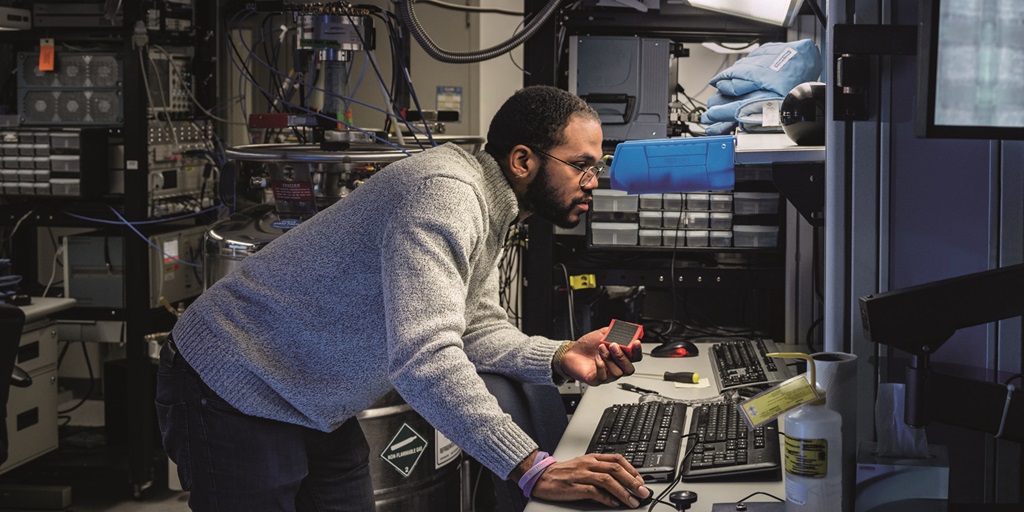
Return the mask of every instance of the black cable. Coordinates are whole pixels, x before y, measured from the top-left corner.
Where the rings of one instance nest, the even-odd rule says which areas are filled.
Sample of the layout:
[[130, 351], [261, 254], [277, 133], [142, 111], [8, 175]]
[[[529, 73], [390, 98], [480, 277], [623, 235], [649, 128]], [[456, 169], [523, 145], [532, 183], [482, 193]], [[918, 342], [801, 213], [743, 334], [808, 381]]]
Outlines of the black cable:
[[[389, 97], [394, 98], [394, 92], [397, 88], [398, 72], [399, 67], [404, 64], [402, 61], [403, 56], [401, 52], [402, 45], [399, 31], [393, 21], [395, 19], [393, 14], [389, 12], [379, 12], [379, 9], [373, 11], [372, 15], [380, 19], [385, 25], [389, 40], [389, 47], [391, 54], [391, 61], [392, 71]], [[390, 116], [385, 116], [385, 121], [383, 125], [383, 131], [389, 134], [393, 121]]]
[[[432, 147], [437, 145], [433, 139], [431, 129], [427, 122], [413, 84], [409, 75], [407, 68], [400, 58], [396, 58], [393, 54], [392, 62], [399, 64], [393, 72], [392, 99], [398, 85], [396, 78], [401, 77], [408, 88], [409, 94], [415, 106], [421, 113], [421, 121], [424, 126], [424, 131]], [[398, 19], [394, 17], [395, 29], [395, 35], [394, 39], [395, 43], [400, 45], [402, 41], [397, 27]], [[410, 124], [409, 128], [412, 135], [421, 149], [425, 149], [423, 144], [419, 140]], [[398, 46], [392, 46], [393, 49], [401, 47]], [[389, 13], [392, 17], [395, 15]]]
[[499, 284], [499, 298], [506, 311], [518, 326], [520, 317], [517, 305], [513, 300], [519, 296], [512, 295], [512, 289], [515, 284], [513, 277], [521, 274], [522, 260], [521, 228], [514, 227], [507, 233], [502, 259], [499, 264], [504, 278]]
[[[696, 110], [700, 109], [700, 108], [694, 98], [687, 94], [685, 90], [682, 85], [677, 83], [677, 88], [676, 90], [678, 94], [682, 94], [683, 97], [687, 99], [693, 109]], [[702, 106], [706, 107], [706, 103], [700, 102]]]
[[[510, 59], [512, 63], [516, 68], [527, 76], [531, 76], [531, 73], [522, 67], [514, 60], [514, 56], [512, 51], [509, 51], [508, 54]], [[524, 16], [524, 17], [515, 28], [512, 33], [513, 38], [515, 36], [527, 21], [528, 17]]]
[[736, 51], [741, 50], [752, 47], [754, 45], [759, 43], [759, 39], [754, 39], [749, 42], [742, 44], [738, 46], [730, 46], [724, 43], [719, 42], [713, 43], [726, 49]]
[[761, 491], [757, 491], [752, 493], [737, 501], [737, 504], [744, 502], [749, 499], [757, 495], [762, 495], [767, 496], [783, 503], [785, 500], [766, 492]]
[[104, 263], [108, 274], [113, 272], [113, 267], [110, 250], [110, 237], [105, 236], [103, 249]]
[[[252, 72], [246, 63], [246, 59], [244, 59], [234, 42], [231, 36], [232, 29], [231, 31], [230, 21], [234, 19], [237, 15], [237, 12], [234, 16], [224, 19], [224, 25], [226, 37], [230, 48], [239, 60], [238, 64], [243, 69], [240, 69], [243, 75], [249, 79], [253, 83], [257, 82]], [[260, 87], [255, 87], [259, 91], [273, 108], [273, 102], [274, 98], [272, 97]]]
[[87, 347], [84, 340], [80, 340], [83, 352], [83, 356], [89, 377], [89, 387], [86, 393], [78, 403], [66, 410], [58, 410], [58, 415], [62, 415], [67, 414], [81, 407], [90, 397], [95, 387], [96, 380], [91, 367], [91, 362], [88, 353]]
[[[356, 24], [351, 15], [346, 15], [356, 34], [364, 48], [369, 48], [369, 46], [360, 30], [356, 28]], [[378, 83], [383, 85], [385, 82], [375, 60], [366, 55], [374, 71], [378, 78]], [[393, 88], [388, 94], [391, 105], [391, 113], [398, 116], [400, 112], [395, 103], [394, 92]], [[403, 118], [403, 122], [407, 125], [415, 141], [422, 147], [422, 144], [416, 135], [414, 130], [407, 120]], [[429, 127], [426, 126], [426, 122], [424, 119], [424, 125], [426, 128], [427, 137], [433, 142]], [[412, 94], [412, 87], [410, 82], [410, 91]], [[407, 76], [403, 68], [403, 75]], [[416, 98], [414, 92], [412, 97]], [[419, 108], [418, 100], [417, 102], [417, 108]]]
[[418, 0], [419, 3], [433, 5], [445, 9], [453, 10], [472, 13], [488, 13], [509, 15], [516, 16], [523, 16], [522, 12], [508, 10], [496, 8], [488, 8], [465, 5], [461, 5], [448, 3], [437, 0]]
[[1012, 383], [1011, 382], [1015, 380], [1024, 378], [1024, 374], [1020, 373], [1010, 376], [1004, 383], [1004, 385], [1008, 386]]
[[815, 319], [809, 327], [806, 334], [806, 344], [809, 354], [817, 351], [814, 349], [813, 338], [813, 333], [816, 327], [822, 322], [823, 318], [819, 316], [817, 319]]
[[466, 63], [481, 62], [501, 55], [517, 47], [530, 38], [548, 21], [553, 17], [560, 7], [560, 0], [552, 0], [542, 7], [536, 18], [526, 26], [524, 31], [513, 38], [490, 48], [465, 52], [451, 52], [438, 47], [430, 38], [416, 16], [411, 0], [399, 0], [395, 2], [402, 20], [412, 36], [428, 55], [436, 60], [448, 63]]
[[[260, 46], [263, 52], [264, 61], [276, 69], [277, 63], [271, 57], [271, 50], [268, 46], [268, 22], [274, 18], [274, 14], [265, 15], [260, 25]], [[277, 73], [270, 73], [270, 82], [271, 90], [276, 91], [282, 91], [283, 85]], [[271, 28], [270, 35], [274, 34]], [[273, 108], [271, 105], [269, 108]]]
[[[397, 17], [391, 12], [381, 10], [378, 6], [366, 5], [357, 5], [356, 7], [365, 8], [371, 10], [371, 15], [381, 20], [386, 27], [389, 41], [389, 47], [391, 55], [391, 80], [387, 95], [391, 101], [392, 110], [397, 116], [400, 111], [399, 105], [395, 101], [395, 91], [397, 91], [399, 77], [404, 66], [403, 55], [401, 51], [403, 46], [401, 40], [400, 31], [397, 24]], [[385, 115], [385, 120], [383, 124], [383, 131], [389, 134], [394, 121], [390, 115]], [[383, 86], [383, 81], [378, 71], [378, 79]], [[369, 54], [365, 57], [369, 60]]]
[[63, 359], [65, 357], [66, 353], [69, 348], [71, 343], [69, 342], [65, 342], [65, 344], [63, 348], [58, 356], [57, 361], [57, 365], [58, 369], [59, 369]]
[[[693, 443], [684, 454], [680, 462], [679, 468], [676, 476], [672, 483], [661, 492], [657, 497], [653, 498], [647, 509], [648, 512], [651, 512], [656, 505], [661, 504], [671, 506], [674, 508], [674, 504], [662, 500], [667, 495], [681, 482], [683, 465], [687, 459], [691, 456], [698, 443]], [[695, 434], [689, 433], [682, 436], [680, 440], [683, 440], [694, 435]]]
[[[675, 263], [678, 251], [680, 234], [685, 236], [685, 232], [681, 230], [681, 226], [684, 222], [682, 217], [685, 207], [686, 198], [684, 193], [680, 193], [679, 216], [673, 229], [674, 233], [674, 237], [671, 257], [670, 262], [670, 276], [671, 286], [670, 291], [672, 295], [672, 320], [674, 321], [678, 314], [678, 307], [675, 270]], [[686, 310], [686, 304], [685, 297], [683, 301], [683, 309]], [[686, 311], [686, 318], [690, 318], [689, 312]]]

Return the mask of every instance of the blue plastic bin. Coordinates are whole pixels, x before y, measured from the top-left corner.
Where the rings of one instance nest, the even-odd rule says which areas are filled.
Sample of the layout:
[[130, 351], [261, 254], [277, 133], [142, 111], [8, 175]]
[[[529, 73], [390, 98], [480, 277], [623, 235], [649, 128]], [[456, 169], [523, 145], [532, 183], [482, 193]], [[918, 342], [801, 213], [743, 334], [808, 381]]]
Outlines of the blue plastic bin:
[[717, 136], [626, 141], [616, 147], [610, 169], [611, 188], [635, 194], [721, 190], [732, 190], [735, 182], [734, 170], [735, 136]]

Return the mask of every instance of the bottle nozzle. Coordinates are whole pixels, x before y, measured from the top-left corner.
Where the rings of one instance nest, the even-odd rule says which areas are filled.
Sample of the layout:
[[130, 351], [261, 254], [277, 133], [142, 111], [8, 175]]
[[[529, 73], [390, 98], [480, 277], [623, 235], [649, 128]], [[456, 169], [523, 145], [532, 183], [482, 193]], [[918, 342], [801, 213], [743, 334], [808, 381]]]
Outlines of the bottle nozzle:
[[814, 359], [810, 356], [806, 354], [797, 352], [774, 352], [766, 354], [768, 357], [779, 358], [793, 358], [802, 359], [806, 361], [808, 365], [810, 376], [810, 382], [816, 393], [820, 393], [824, 397], [824, 393], [818, 391]]

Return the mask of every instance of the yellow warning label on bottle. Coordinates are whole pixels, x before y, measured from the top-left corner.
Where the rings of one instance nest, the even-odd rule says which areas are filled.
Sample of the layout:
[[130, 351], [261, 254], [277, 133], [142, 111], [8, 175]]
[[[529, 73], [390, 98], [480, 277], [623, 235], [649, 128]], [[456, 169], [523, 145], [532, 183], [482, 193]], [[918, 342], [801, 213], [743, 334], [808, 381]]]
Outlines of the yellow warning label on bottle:
[[740, 410], [751, 428], [758, 427], [773, 420], [785, 412], [799, 406], [816, 400], [820, 397], [815, 387], [811, 385], [806, 376], [802, 374], [791, 378], [754, 396], [740, 404]]
[[823, 478], [827, 475], [828, 443], [827, 439], [798, 439], [786, 435], [784, 445], [785, 471], [790, 474], [810, 478]]

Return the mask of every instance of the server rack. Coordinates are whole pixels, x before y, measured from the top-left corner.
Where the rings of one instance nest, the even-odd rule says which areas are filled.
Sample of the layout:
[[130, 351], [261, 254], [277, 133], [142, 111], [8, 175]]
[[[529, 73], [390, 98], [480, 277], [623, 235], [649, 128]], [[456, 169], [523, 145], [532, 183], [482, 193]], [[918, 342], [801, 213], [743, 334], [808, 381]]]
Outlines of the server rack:
[[[150, 147], [147, 91], [143, 65], [137, 55], [139, 45], [146, 43], [174, 47], [197, 47], [193, 63], [193, 94], [202, 101], [213, 97], [217, 83], [214, 60], [218, 13], [217, 2], [193, 2], [193, 22], [177, 15], [191, 2], [125, 2], [111, 24], [101, 25], [85, 17], [71, 22], [41, 16], [32, 31], [0, 32], [0, 63], [13, 65], [17, 52], [33, 48], [44, 38], [53, 38], [57, 44], [101, 45], [121, 55], [122, 74], [121, 93], [123, 122], [104, 126], [111, 138], [123, 140], [124, 194], [95, 197], [3, 197], [0, 201], [0, 222], [6, 230], [22, 223], [10, 248], [15, 272], [25, 276], [37, 276], [36, 227], [80, 228], [97, 226], [81, 218], [111, 217], [111, 208], [128, 222], [152, 221], [148, 196]], [[120, 430], [127, 436], [124, 440], [107, 439], [103, 448], [85, 453], [68, 454], [60, 449], [3, 476], [6, 481], [55, 484], [127, 491], [139, 499], [149, 490], [164, 487], [168, 461], [159, 444], [153, 402], [155, 391], [155, 369], [146, 340], [147, 335], [169, 330], [176, 318], [167, 310], [150, 306], [150, 247], [143, 237], [209, 223], [213, 218], [204, 216], [162, 224], [119, 225], [104, 230], [123, 239], [121, 259], [124, 266], [123, 308], [74, 308], [58, 317], [69, 320], [122, 322], [125, 357], [117, 372], [119, 377], [116, 409], [122, 411]], [[142, 42], [136, 24], [149, 28]], [[162, 9], [159, 16], [147, 12], [147, 8]], [[45, 9], [60, 9], [60, 5], [44, 5]]]

